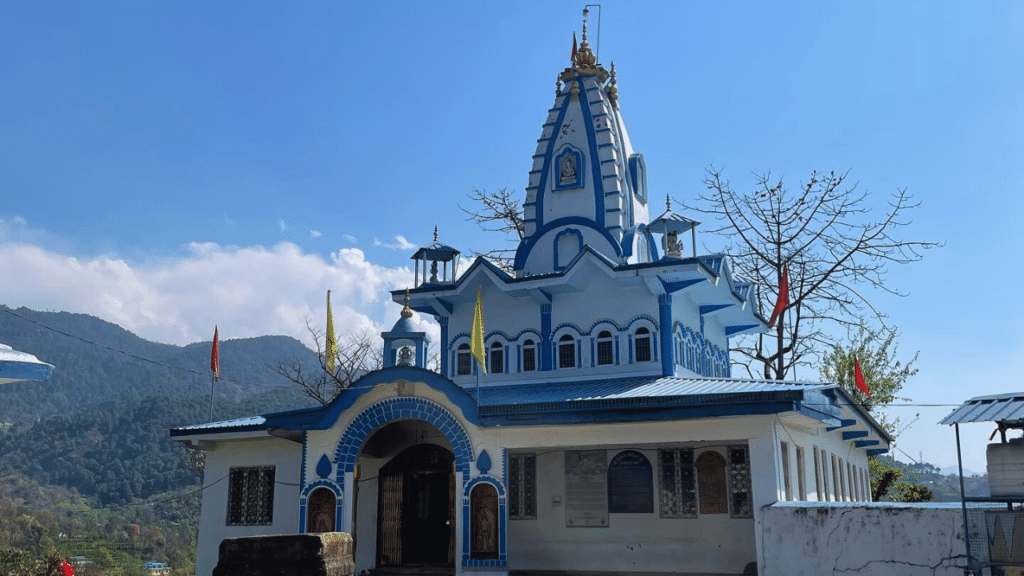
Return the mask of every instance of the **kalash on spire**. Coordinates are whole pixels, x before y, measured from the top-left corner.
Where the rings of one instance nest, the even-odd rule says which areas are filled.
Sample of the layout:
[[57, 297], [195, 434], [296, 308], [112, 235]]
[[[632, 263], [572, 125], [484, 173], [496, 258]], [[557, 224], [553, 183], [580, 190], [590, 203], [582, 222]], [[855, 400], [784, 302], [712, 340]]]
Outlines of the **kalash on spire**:
[[574, 38], [571, 65], [557, 75], [555, 103], [548, 113], [533, 160], [524, 208], [525, 235], [516, 253], [514, 268], [518, 277], [553, 273], [561, 270], [587, 246], [616, 265], [649, 262], [658, 259], [645, 229], [649, 221], [645, 164], [642, 156], [633, 150], [619, 107], [614, 62], [610, 71], [600, 64], [588, 41], [585, 10], [581, 41], [577, 49]]

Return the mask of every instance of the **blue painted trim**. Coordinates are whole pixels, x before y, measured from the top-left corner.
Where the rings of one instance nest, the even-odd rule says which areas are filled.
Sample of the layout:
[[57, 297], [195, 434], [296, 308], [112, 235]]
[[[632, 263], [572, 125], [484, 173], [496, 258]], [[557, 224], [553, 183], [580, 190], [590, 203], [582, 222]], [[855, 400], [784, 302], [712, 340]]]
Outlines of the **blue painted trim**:
[[[568, 144], [555, 156], [554, 168], [551, 180], [551, 190], [558, 191], [572, 189], [576, 189], [584, 187], [584, 171], [585, 162], [583, 152]], [[571, 155], [576, 159], [576, 180], [562, 184], [561, 177], [561, 164], [564, 158]]]
[[750, 324], [748, 325], [728, 326], [725, 328], [725, 332], [726, 338], [737, 334], [751, 329], [760, 327], [760, 324]]
[[552, 345], [552, 304], [541, 304], [541, 331], [542, 335], [541, 350], [541, 370], [550, 372], [553, 368]]
[[382, 426], [393, 421], [409, 419], [421, 420], [430, 423], [446, 437], [455, 456], [456, 467], [466, 478], [470, 474], [470, 462], [474, 460], [474, 455], [468, 435], [459, 421], [443, 407], [431, 401], [416, 397], [396, 397], [380, 401], [364, 409], [346, 428], [337, 446], [335, 458], [339, 478], [344, 473], [353, 471], [359, 453], [366, 439]]
[[642, 203], [646, 205], [647, 201], [647, 179], [646, 166], [642, 154], [636, 153], [629, 156], [627, 163], [629, 170], [629, 177], [634, 193]]
[[[535, 237], [544, 225], [543, 213], [544, 189], [544, 184], [549, 181], [548, 178], [551, 166], [555, 142], [553, 139], [549, 141], [544, 153], [534, 155], [533, 158], [543, 157], [543, 161], [541, 169], [541, 175], [539, 179], [540, 184], [536, 198], [536, 209], [534, 218], [532, 220], [533, 225], [538, 229], [531, 237]], [[561, 104], [556, 104], [556, 108], [549, 109], [549, 114], [555, 111], [559, 112], [557, 118], [553, 124], [555, 128], [554, 133], [562, 126], [571, 98], [563, 98]]]
[[699, 308], [699, 314], [703, 315], [711, 313], [723, 309], [733, 306], [733, 304], [716, 304], [714, 305], [701, 305]]
[[442, 349], [439, 354], [440, 358], [440, 373], [446, 375], [450, 375], [448, 362], [450, 349], [449, 347], [449, 322], [450, 318], [447, 316], [435, 316], [440, 325], [440, 336]]
[[845, 432], [842, 432], [842, 436], [843, 440], [848, 440], [867, 437], [870, 433], [867, 431], [849, 431]]
[[530, 253], [543, 235], [552, 230], [564, 226], [578, 226], [594, 230], [603, 236], [609, 243], [617, 256], [621, 256], [621, 247], [618, 242], [609, 232], [609, 228], [600, 227], [593, 221], [582, 217], [574, 216], [557, 219], [539, 228], [529, 237], [522, 240], [517, 249], [514, 265], [514, 269], [519, 270], [523, 269]]
[[[566, 228], [556, 234], [553, 241], [554, 267], [555, 271], [563, 271], [582, 250], [584, 244], [583, 235], [578, 229], [572, 228]], [[562, 237], [569, 235], [573, 236], [577, 239], [576, 252], [562, 264], [563, 255], [560, 254], [559, 248], [559, 244]]]
[[[661, 336], [661, 352], [662, 374], [665, 376], [672, 376], [675, 372], [675, 364], [673, 340], [671, 331], [667, 329], [660, 330]], [[660, 323], [662, 327], [666, 327], [671, 326], [672, 318], [672, 294], [663, 294], [659, 296], [659, 309]]]
[[876, 449], [871, 449], [865, 451], [868, 457], [883, 454], [889, 452], [889, 448], [880, 448]]
[[[592, 103], [588, 101], [585, 106], [581, 97], [581, 108], [589, 146], [590, 156], [593, 160], [590, 164], [593, 179], [595, 203], [594, 222], [599, 223], [604, 223], [605, 201], [604, 196], [603, 181], [601, 177], [598, 149], [596, 145], [597, 140], [594, 125], [594, 119], [590, 108]], [[582, 79], [576, 79], [582, 91], [584, 87]], [[600, 104], [602, 103], [599, 99], [595, 104]]]
[[693, 285], [705, 282], [703, 278], [691, 280], [675, 282], [668, 282], [660, 278], [659, 278], [665, 291], [669, 293], [674, 293], [685, 289]]
[[45, 363], [27, 362], [16, 360], [4, 360], [0, 362], [0, 377], [20, 381], [46, 381], [51, 377], [54, 366]]
[[327, 479], [321, 479], [310, 484], [301, 490], [299, 498], [299, 520], [298, 533], [305, 533], [307, 529], [308, 513], [308, 497], [315, 490], [319, 488], [325, 488], [331, 490], [335, 497], [335, 529], [340, 530], [341, 525], [344, 496], [344, 490], [343, 485]]
[[831, 432], [842, 428], [856, 425], [857, 421], [853, 419], [842, 419], [839, 425], [826, 428], [826, 431]]
[[302, 450], [300, 474], [300, 491], [306, 486], [306, 471], [308, 462], [307, 460], [308, 440], [307, 436], [308, 432], [304, 430], [302, 433]]
[[871, 446], [876, 446], [880, 444], [880, 441], [876, 440], [858, 440], [854, 442], [855, 447], [860, 448]]

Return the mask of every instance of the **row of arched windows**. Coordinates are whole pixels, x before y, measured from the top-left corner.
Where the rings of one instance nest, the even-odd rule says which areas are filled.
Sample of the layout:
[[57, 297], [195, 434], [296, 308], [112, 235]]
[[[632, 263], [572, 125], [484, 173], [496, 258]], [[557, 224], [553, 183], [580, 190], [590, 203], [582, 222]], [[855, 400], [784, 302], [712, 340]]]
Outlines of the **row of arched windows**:
[[[572, 369], [586, 366], [589, 359], [589, 366], [598, 366], [643, 363], [656, 360], [655, 332], [647, 326], [640, 326], [630, 333], [616, 335], [610, 330], [601, 330], [595, 336], [588, 338], [571, 333], [563, 333], [552, 341], [554, 364], [555, 369]], [[488, 374], [497, 374], [535, 371], [540, 369], [540, 340], [528, 336], [521, 344], [510, 346], [501, 340], [495, 340], [485, 347], [485, 360]], [[469, 340], [463, 337], [454, 352], [453, 372], [455, 376], [471, 375], [475, 367]], [[626, 341], [626, 359], [622, 358], [620, 340]], [[585, 350], [587, 342], [591, 344], [590, 350]], [[511, 357], [513, 352], [518, 352], [515, 358]]]
[[699, 333], [685, 326], [677, 326], [674, 336], [675, 355], [676, 363], [699, 375], [711, 377], [731, 377], [731, 368], [728, 355], [726, 351], [709, 342]]

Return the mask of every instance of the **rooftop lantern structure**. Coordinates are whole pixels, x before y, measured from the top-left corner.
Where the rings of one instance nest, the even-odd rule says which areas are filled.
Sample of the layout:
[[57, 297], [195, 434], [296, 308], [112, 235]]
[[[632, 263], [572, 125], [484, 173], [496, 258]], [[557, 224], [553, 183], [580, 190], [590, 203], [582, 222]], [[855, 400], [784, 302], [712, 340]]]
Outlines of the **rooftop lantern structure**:
[[696, 258], [696, 244], [695, 229], [701, 223], [684, 216], [672, 213], [670, 197], [666, 195], [666, 212], [659, 216], [648, 225], [649, 232], [662, 234], [662, 248], [666, 257], [682, 258], [683, 245], [678, 235], [691, 231], [691, 242], [692, 256]]
[[[414, 286], [418, 287], [425, 284], [452, 284], [456, 278], [460, 252], [452, 247], [442, 244], [438, 240], [438, 229], [435, 225], [434, 234], [434, 242], [429, 246], [420, 248], [411, 258], [416, 261]], [[439, 263], [442, 263], [439, 277]], [[422, 269], [422, 282], [419, 280]], [[428, 277], [428, 261], [430, 264]]]

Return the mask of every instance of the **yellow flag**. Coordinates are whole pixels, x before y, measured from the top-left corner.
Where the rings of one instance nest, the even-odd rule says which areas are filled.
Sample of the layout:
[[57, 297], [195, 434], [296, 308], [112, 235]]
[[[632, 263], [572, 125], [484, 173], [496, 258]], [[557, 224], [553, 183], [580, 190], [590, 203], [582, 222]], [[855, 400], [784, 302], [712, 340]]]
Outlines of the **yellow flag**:
[[484, 327], [483, 310], [481, 290], [478, 285], [478, 292], [474, 312], [471, 334], [471, 352], [473, 356], [479, 363], [483, 374], [487, 374], [485, 359], [484, 342]]
[[327, 317], [326, 340], [326, 365], [328, 372], [333, 374], [335, 363], [335, 357], [337, 353], [337, 347], [334, 330], [332, 312], [330, 302], [330, 290], [327, 291]]

